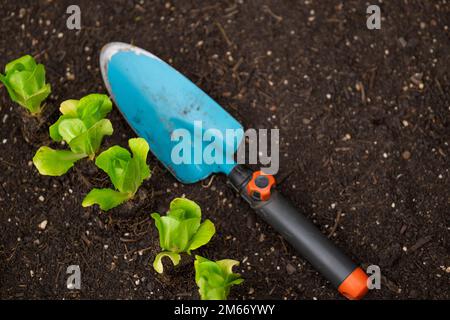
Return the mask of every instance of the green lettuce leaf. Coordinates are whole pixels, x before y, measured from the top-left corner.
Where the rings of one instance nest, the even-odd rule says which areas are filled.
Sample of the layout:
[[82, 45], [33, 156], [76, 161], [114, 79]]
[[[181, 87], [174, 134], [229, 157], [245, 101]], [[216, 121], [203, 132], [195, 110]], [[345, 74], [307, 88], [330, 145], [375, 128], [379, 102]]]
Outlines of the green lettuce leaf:
[[187, 249], [187, 251], [189, 254], [191, 250], [194, 250], [208, 243], [216, 232], [214, 224], [208, 219], [207, 218], [200, 226], [197, 230], [196, 232], [190, 240], [189, 245]]
[[188, 199], [182, 198], [175, 198], [170, 205], [170, 209], [166, 216], [161, 216], [158, 212], [150, 215], [155, 220], [155, 224], [159, 234], [160, 242], [160, 247], [167, 252], [177, 253], [181, 253], [185, 252], [189, 254], [193, 250], [207, 244], [215, 233], [215, 229], [214, 225], [210, 220], [206, 220], [201, 224], [201, 208], [194, 202]]
[[235, 260], [227, 259], [216, 261], [212, 261], [197, 255], [194, 263], [195, 273], [195, 279], [199, 290], [200, 296], [202, 300], [226, 300], [228, 296], [231, 286], [240, 284], [244, 281], [239, 274], [233, 273], [232, 268], [240, 263]]
[[144, 180], [150, 177], [151, 172], [146, 163], [147, 156], [149, 149], [148, 143], [142, 138], [134, 138], [129, 140], [129, 146], [133, 154], [132, 157], [128, 150], [118, 146], [113, 146], [99, 155], [96, 160], [96, 165], [107, 173], [115, 187], [120, 191], [134, 195]]
[[67, 100], [61, 103], [60, 110], [62, 114], [56, 122], [50, 126], [49, 131], [50, 137], [55, 141], [65, 141], [74, 153], [83, 153], [88, 155], [91, 160], [94, 159], [95, 155], [99, 150], [104, 137], [113, 133], [112, 125], [110, 121], [104, 118], [110, 111], [112, 106], [112, 102], [106, 95], [100, 94], [90, 94], [79, 100]]
[[170, 258], [170, 259], [174, 265], [174, 266], [178, 265], [181, 259], [181, 256], [177, 253], [169, 252], [165, 251], [158, 254], [155, 258], [153, 265], [154, 269], [159, 273], [163, 273], [163, 269], [162, 258], [166, 257]]
[[[77, 127], [76, 123], [73, 123], [73, 131], [74, 133], [80, 130], [78, 135], [73, 137], [68, 143], [72, 151], [76, 153], [82, 153], [87, 154], [91, 160], [94, 158], [96, 153], [99, 149], [101, 145], [103, 139], [105, 135], [112, 136], [113, 130], [110, 120], [106, 119], [102, 119], [89, 128], [82, 132], [83, 127]], [[66, 120], [61, 123], [60, 129], [60, 133], [65, 126], [66, 122], [78, 119], [73, 119], [71, 120]]]
[[30, 55], [26, 55], [7, 64], [5, 68], [5, 75], [0, 75], [0, 80], [5, 86], [11, 99], [28, 110], [33, 114], [39, 114], [42, 108], [41, 105], [43, 101], [47, 98], [51, 91], [51, 86], [45, 83], [45, 67], [41, 64], [36, 64], [35, 60]]
[[124, 193], [107, 188], [101, 189], [94, 188], [87, 194], [82, 203], [82, 206], [85, 207], [91, 206], [97, 203], [102, 210], [107, 211], [117, 206], [130, 199], [130, 194]]
[[75, 162], [87, 156], [86, 154], [77, 154], [70, 151], [64, 150], [55, 150], [51, 148], [43, 146], [45, 147], [40, 147], [33, 158], [33, 162], [35, 166], [41, 175], [58, 176], [64, 174], [73, 166]]
[[[99, 190], [115, 190], [109, 189], [93, 189], [98, 191], [89, 193], [82, 205], [89, 206], [95, 204], [100, 204], [101, 209], [106, 211], [133, 197], [144, 180], [150, 177], [151, 172], [146, 163], [146, 160], [149, 149], [147, 142], [142, 138], [129, 139], [129, 145], [133, 155], [127, 150], [119, 146], [114, 146], [101, 153], [96, 159], [95, 164], [101, 169], [108, 174], [114, 186], [117, 190], [116, 192], [122, 195], [121, 198], [124, 201], [114, 201], [103, 206], [106, 200], [101, 198], [105, 195], [99, 192]], [[70, 142], [71, 148], [74, 141], [80, 137], [78, 137]], [[85, 150], [81, 146], [75, 150]], [[88, 133], [94, 126], [86, 131]], [[92, 139], [88, 141], [94, 141]]]

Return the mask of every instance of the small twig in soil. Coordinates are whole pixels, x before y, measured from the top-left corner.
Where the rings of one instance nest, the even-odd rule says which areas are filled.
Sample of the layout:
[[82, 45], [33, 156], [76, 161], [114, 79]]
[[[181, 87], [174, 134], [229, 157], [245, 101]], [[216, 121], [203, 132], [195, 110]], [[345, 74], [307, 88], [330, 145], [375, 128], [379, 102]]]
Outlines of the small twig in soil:
[[146, 251], [151, 250], [152, 250], [153, 247], [145, 247], [147, 248], [140, 249], [137, 251], [140, 256], [142, 256]]
[[357, 90], [361, 92], [361, 99], [363, 104], [367, 103], [366, 102], [366, 95], [364, 86], [362, 82], [360, 81], [358, 81], [356, 85]]
[[280, 22], [284, 19], [280, 16], [275, 14], [269, 7], [270, 6], [264, 5], [262, 7], [263, 12], [266, 12], [267, 13], [279, 22]]
[[242, 63], [243, 62], [243, 58], [241, 56], [238, 61], [233, 67], [232, 70], [234, 75], [235, 74], [236, 74], [238, 69]]
[[339, 224], [341, 217], [341, 212], [339, 209], [338, 212], [337, 212], [334, 224], [331, 230], [328, 235], [328, 238], [331, 238], [336, 231], [339, 225]]
[[283, 237], [282, 236], [278, 236], [282, 244], [286, 254], [288, 253], [288, 249], [285, 243], [285, 241]]
[[216, 175], [212, 175], [208, 183], [205, 185], [202, 183], [202, 187], [205, 188], [210, 188], [214, 180], [215, 176]]
[[141, 239], [129, 239], [121, 237], [120, 240], [121, 241], [126, 243], [130, 243], [137, 242]]
[[228, 46], [232, 46], [232, 42], [231, 41], [227, 35], [224, 29], [220, 23], [219, 22], [215, 22], [215, 24], [221, 33]]

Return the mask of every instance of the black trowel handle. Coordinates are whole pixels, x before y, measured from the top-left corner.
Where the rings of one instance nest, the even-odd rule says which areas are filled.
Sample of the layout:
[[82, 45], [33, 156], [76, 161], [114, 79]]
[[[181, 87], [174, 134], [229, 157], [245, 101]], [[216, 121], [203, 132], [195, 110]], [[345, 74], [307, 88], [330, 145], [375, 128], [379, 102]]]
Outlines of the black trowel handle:
[[275, 229], [305, 258], [344, 295], [350, 299], [361, 299], [367, 291], [367, 276], [361, 268], [345, 255], [330, 241], [303, 215], [285, 198], [274, 188], [275, 180], [273, 176], [264, 174], [260, 171], [253, 172], [244, 166], [237, 165], [229, 175], [230, 183], [255, 210], [259, 215]]

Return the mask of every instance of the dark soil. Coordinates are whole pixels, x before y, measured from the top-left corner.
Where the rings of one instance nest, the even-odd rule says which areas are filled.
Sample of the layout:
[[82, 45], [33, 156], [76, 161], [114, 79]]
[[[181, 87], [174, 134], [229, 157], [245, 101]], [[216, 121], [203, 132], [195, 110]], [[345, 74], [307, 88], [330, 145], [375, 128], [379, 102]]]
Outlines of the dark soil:
[[[34, 55], [46, 68], [53, 91], [47, 102], [51, 114], [41, 127], [30, 131], [40, 135], [57, 118], [59, 102], [94, 92], [104, 93], [98, 62], [99, 49], [109, 41], [130, 42], [147, 49], [169, 62], [209, 93], [247, 128], [281, 128], [280, 187], [297, 206], [305, 209], [309, 217], [345, 251], [366, 266], [372, 264], [379, 265], [383, 276], [382, 289], [369, 292], [368, 299], [450, 299], [449, 277], [450, 147], [450, 6], [448, 1], [385, 1], [380, 4], [383, 18], [381, 30], [367, 30], [366, 25], [366, 1], [169, 1], [80, 1], [83, 29], [75, 32], [66, 28], [66, 8], [77, 1], [1, 1], [0, 36], [0, 66], [26, 53]], [[22, 125], [26, 119], [2, 88], [0, 99], [0, 298], [92, 298], [153, 299], [198, 298], [192, 268], [184, 266], [161, 277], [153, 271], [151, 263], [160, 246], [150, 212], [165, 212], [171, 199], [184, 195], [202, 205], [204, 216], [215, 221], [218, 232], [211, 242], [197, 252], [212, 259], [230, 258], [240, 260], [244, 284], [233, 288], [230, 299], [341, 299], [338, 293], [267, 225], [227, 186], [225, 177], [217, 176], [208, 187], [208, 181], [191, 185], [180, 185], [152, 155], [148, 158], [153, 174], [134, 201], [106, 214], [97, 208], [83, 209], [80, 202], [91, 187], [108, 185], [107, 177], [87, 163], [79, 163], [68, 174], [57, 178], [40, 176], [30, 162], [39, 145], [49, 140], [26, 141]], [[114, 144], [125, 145], [133, 133], [115, 108], [110, 115], [116, 133], [106, 139], [105, 148]], [[66, 289], [66, 268], [73, 264], [81, 266], [82, 286], [80, 292]], [[49, 222], [43, 231], [38, 226], [44, 219]]]

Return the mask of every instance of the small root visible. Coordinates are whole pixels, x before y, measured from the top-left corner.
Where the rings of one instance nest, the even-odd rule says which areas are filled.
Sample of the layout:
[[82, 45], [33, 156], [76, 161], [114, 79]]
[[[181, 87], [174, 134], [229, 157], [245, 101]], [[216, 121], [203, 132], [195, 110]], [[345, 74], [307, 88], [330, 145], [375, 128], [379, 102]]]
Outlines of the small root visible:
[[202, 187], [207, 189], [210, 188], [215, 178], [215, 175], [212, 175], [209, 181], [206, 185], [202, 183]]
[[336, 231], [339, 225], [339, 224], [341, 217], [341, 212], [339, 209], [338, 212], [337, 212], [334, 224], [331, 230], [328, 235], [328, 238], [331, 238]]

